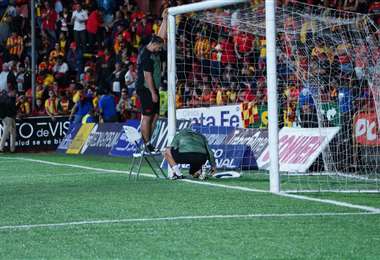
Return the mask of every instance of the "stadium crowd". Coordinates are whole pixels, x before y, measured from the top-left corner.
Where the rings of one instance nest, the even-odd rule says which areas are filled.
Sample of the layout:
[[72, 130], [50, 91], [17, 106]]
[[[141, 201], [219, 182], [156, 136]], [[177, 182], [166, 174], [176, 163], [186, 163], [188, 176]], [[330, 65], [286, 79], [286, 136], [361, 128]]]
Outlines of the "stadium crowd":
[[[152, 34], [158, 32], [162, 19], [159, 15], [142, 12], [134, 0], [102, 0], [92, 1], [64, 0], [36, 1], [37, 29], [37, 53], [36, 102], [32, 111], [31, 63], [30, 0], [10, 0], [0, 2], [2, 18], [0, 25], [0, 90], [17, 91], [17, 101], [18, 117], [47, 115], [53, 118], [58, 115], [70, 115], [73, 120], [81, 122], [84, 116], [87, 122], [97, 121], [104, 122], [123, 121], [130, 118], [140, 118], [140, 104], [134, 86], [137, 75], [136, 62], [139, 48], [149, 39]], [[223, 105], [250, 102], [253, 106], [253, 118], [246, 126], [266, 126], [257, 123], [260, 107], [266, 106], [266, 89], [265, 74], [266, 42], [264, 38], [233, 30], [211, 27], [206, 28], [191, 23], [191, 16], [178, 21], [180, 32], [177, 45], [179, 49], [177, 66], [178, 76], [177, 107], [195, 107], [201, 105]], [[279, 58], [279, 74], [283, 73], [286, 77], [287, 86], [281, 86], [282, 96], [282, 108], [284, 112], [284, 124], [292, 125], [296, 118], [295, 105], [300, 105], [305, 114], [311, 114], [311, 97], [299, 81], [300, 72], [290, 72], [285, 62], [287, 57]], [[310, 56], [318, 58], [314, 63], [328, 62], [330, 67], [335, 66], [344, 67], [350, 76], [360, 77], [360, 64], [367, 62], [358, 55], [354, 63], [359, 65], [354, 68], [349, 66], [352, 57], [346, 57], [346, 53], [339, 53], [339, 46], [326, 46], [326, 42], [315, 41]], [[354, 12], [370, 13], [380, 25], [380, 1], [344, 0], [306, 0], [307, 4], [322, 5], [336, 9]], [[167, 104], [166, 83], [166, 71], [163, 65], [162, 82], [160, 87], [161, 115], [165, 117]], [[161, 11], [170, 6], [196, 1], [175, 1], [163, 0]], [[340, 88], [336, 88], [334, 92], [326, 96], [338, 98]], [[197, 29], [191, 33], [185, 32], [186, 26], [192, 26]], [[282, 0], [281, 5], [293, 5], [293, 0]], [[355, 53], [364, 53], [365, 49], [354, 49]], [[352, 100], [345, 100], [345, 109]], [[256, 4], [260, 4], [261, 0], [252, 0]], [[352, 80], [346, 80], [345, 84], [352, 84]], [[336, 80], [329, 80], [337, 84]]]

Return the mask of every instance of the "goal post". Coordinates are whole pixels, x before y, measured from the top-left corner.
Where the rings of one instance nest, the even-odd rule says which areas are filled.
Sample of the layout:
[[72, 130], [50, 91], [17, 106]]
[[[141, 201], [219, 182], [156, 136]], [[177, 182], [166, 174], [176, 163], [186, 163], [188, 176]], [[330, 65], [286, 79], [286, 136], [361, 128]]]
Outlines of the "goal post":
[[268, 109], [268, 120], [269, 122], [268, 127], [270, 159], [270, 191], [274, 193], [280, 192], [280, 182], [279, 165], [278, 132], [279, 134], [278, 125], [278, 107], [277, 84], [276, 45], [276, 0], [266, 0], [265, 3], [266, 32], [267, 46], [267, 75]]

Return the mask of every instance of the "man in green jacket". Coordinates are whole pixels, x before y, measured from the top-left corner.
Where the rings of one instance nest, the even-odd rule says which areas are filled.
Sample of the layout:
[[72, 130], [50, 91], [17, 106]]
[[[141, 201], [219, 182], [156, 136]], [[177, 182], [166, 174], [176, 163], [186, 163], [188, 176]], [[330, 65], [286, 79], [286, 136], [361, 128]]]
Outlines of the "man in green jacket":
[[209, 148], [207, 140], [202, 134], [194, 132], [190, 129], [183, 129], [176, 134], [170, 146], [166, 148], [163, 154], [168, 163], [173, 170], [173, 174], [172, 179], [180, 179], [184, 178], [181, 172], [178, 164], [190, 164], [189, 174], [194, 178], [199, 178], [202, 173], [202, 166], [209, 160], [211, 167], [211, 174], [215, 174], [216, 170], [216, 165], [213, 151]]

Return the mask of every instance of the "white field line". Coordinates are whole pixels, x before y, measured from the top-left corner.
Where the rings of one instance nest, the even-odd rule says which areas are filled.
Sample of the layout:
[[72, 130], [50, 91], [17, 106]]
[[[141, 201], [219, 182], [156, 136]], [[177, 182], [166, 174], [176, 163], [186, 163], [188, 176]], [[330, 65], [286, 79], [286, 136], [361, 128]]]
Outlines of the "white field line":
[[[372, 207], [354, 204], [334, 200], [324, 199], [319, 199], [311, 197], [304, 196], [284, 193], [284, 192], [278, 193], [272, 193], [281, 196], [295, 199], [312, 201], [327, 204], [329, 204], [342, 207], [358, 209], [374, 213], [380, 213], [380, 209]], [[11, 157], [17, 159], [24, 161], [35, 162], [50, 165], [71, 167], [80, 169], [84, 169], [97, 171], [101, 171], [115, 173], [120, 173], [127, 174], [127, 171], [115, 170], [106, 169], [84, 166], [72, 164], [59, 163], [20, 157]], [[270, 193], [269, 191], [238, 186], [233, 186], [220, 184], [201, 181], [196, 181], [184, 179], [183, 182], [191, 183], [193, 184], [210, 186], [242, 191], [251, 192], [257, 192]], [[155, 176], [150, 174], [139, 174], [147, 177], [155, 178]]]
[[351, 208], [355, 208], [363, 210], [370, 212], [376, 213], [380, 213], [380, 209], [379, 208], [369, 207], [370, 206], [357, 205], [345, 202], [338, 201], [334, 200], [325, 199], [321, 199], [310, 197], [299, 195], [284, 193], [281, 192], [277, 194], [280, 196], [297, 199], [324, 203], [331, 204], [339, 206]]
[[[283, 177], [294, 177], [292, 178], [299, 177], [328, 177], [346, 179], [353, 179], [362, 181], [375, 182], [375, 183], [380, 182], [380, 179], [376, 178], [369, 178], [367, 174], [367, 176], [363, 176], [352, 174], [347, 174], [339, 172], [323, 172], [317, 173], [319, 172], [303, 173], [290, 173], [282, 172], [279, 174]], [[264, 174], [268, 175], [270, 174], [266, 173]]]
[[125, 223], [148, 222], [170, 221], [193, 220], [199, 220], [208, 219], [212, 220], [223, 219], [241, 219], [264, 218], [286, 218], [309, 217], [346, 216], [369, 215], [376, 215], [380, 213], [370, 212], [349, 212], [343, 213], [335, 212], [328, 212], [324, 213], [286, 213], [280, 214], [276, 213], [262, 214], [231, 215], [216, 215], [186, 216], [168, 217], [146, 218], [138, 218], [106, 220], [91, 220], [68, 222], [57, 223], [35, 224], [14, 225], [0, 226], [0, 230], [9, 230], [26, 229], [41, 228], [64, 227], [71, 226], [88, 225], [111, 224]]
[[[82, 172], [76, 173], [58, 174], [50, 174], [52, 173], [46, 174], [42, 174], [24, 175], [9, 175], [1, 176], [0, 174], [0, 179], [16, 179], [21, 178], [19, 179], [26, 178], [32, 178], [36, 177], [47, 178], [55, 177], [74, 176], [93, 175], [108, 175], [113, 173], [107, 173], [100, 171], [99, 172], [95, 171], [90, 171], [92, 172]], [[116, 173], [119, 174], [121, 173]]]
[[379, 189], [365, 190], [343, 190], [345, 189], [339, 190], [326, 190], [322, 189], [318, 190], [286, 190], [286, 193], [290, 194], [295, 193], [317, 193], [321, 192], [326, 193], [380, 193], [380, 187]]

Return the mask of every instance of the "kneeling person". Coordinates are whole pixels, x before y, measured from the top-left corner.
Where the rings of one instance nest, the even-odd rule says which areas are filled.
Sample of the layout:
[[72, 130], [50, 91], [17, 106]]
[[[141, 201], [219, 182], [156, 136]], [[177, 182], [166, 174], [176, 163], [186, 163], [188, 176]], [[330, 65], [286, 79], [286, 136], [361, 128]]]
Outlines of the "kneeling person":
[[179, 178], [183, 178], [178, 164], [190, 164], [189, 174], [195, 178], [197, 178], [201, 175], [202, 169], [202, 165], [206, 163], [208, 159], [212, 167], [210, 172], [214, 174], [216, 170], [216, 165], [214, 156], [213, 151], [209, 148], [207, 140], [202, 134], [193, 131], [189, 129], [185, 129], [178, 132], [175, 136], [170, 146], [165, 149], [164, 154], [165, 159], [166, 159], [173, 171], [173, 179]]

